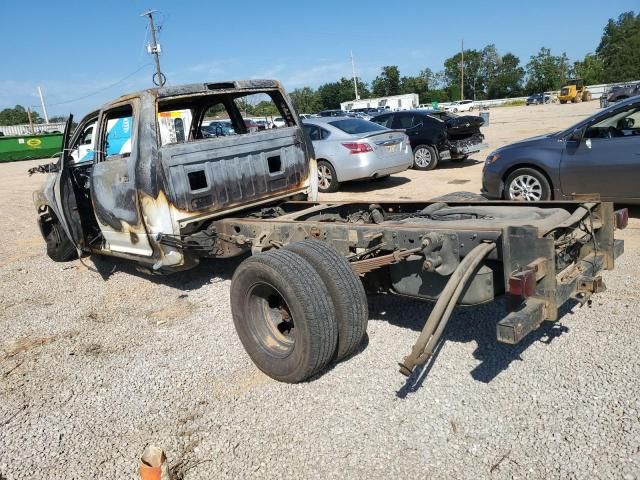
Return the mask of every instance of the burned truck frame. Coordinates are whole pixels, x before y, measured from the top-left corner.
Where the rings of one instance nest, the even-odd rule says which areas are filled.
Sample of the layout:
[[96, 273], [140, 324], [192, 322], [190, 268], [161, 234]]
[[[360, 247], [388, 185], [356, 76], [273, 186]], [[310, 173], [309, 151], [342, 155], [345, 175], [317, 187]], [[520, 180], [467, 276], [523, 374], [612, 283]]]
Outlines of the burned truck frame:
[[[313, 149], [289, 100], [278, 82], [263, 80], [190, 85], [149, 90], [118, 99], [84, 118], [72, 136], [68, 121], [63, 154], [40, 191], [34, 194], [39, 224], [51, 259], [62, 261], [86, 254], [105, 254], [134, 260], [148, 273], [163, 274], [191, 268], [202, 258], [218, 258], [252, 254], [236, 269], [230, 289], [234, 325], [247, 352], [260, 370], [281, 381], [297, 382], [311, 377], [332, 361], [340, 361], [355, 352], [366, 331], [368, 316], [366, 294], [393, 294], [436, 303], [413, 349], [401, 363], [401, 372], [408, 375], [432, 355], [455, 305], [478, 305], [505, 295], [508, 314], [497, 323], [497, 340], [515, 345], [545, 320], [557, 320], [559, 307], [571, 298], [583, 303], [604, 287], [599, 271], [613, 268], [615, 259], [623, 250], [623, 241], [614, 239], [614, 229], [626, 227], [627, 212], [593, 199], [532, 204], [488, 201], [476, 194], [455, 194], [423, 202], [316, 202], [317, 181]], [[283, 128], [249, 132], [241, 111], [247, 109], [247, 95], [270, 100], [287, 123]], [[237, 134], [203, 138], [200, 128], [211, 112], [227, 116]], [[88, 161], [76, 162], [79, 146], [87, 141], [89, 131], [94, 150]]]

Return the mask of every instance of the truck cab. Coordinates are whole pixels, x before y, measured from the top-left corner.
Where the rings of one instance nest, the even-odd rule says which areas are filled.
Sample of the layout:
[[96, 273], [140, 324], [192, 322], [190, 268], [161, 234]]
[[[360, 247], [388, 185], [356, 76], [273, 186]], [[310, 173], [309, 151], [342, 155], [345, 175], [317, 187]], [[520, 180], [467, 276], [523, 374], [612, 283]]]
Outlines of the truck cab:
[[[269, 79], [183, 85], [152, 89], [121, 97], [86, 116], [73, 131], [70, 117], [64, 133], [64, 151], [42, 188], [34, 193], [34, 201], [42, 234], [46, 241], [49, 255], [57, 261], [85, 252], [134, 259], [151, 271], [165, 273], [191, 267], [198, 262], [198, 241], [207, 243], [207, 229], [214, 220], [235, 212], [264, 207], [288, 200], [315, 200], [317, 193], [317, 178], [313, 148], [302, 129], [300, 121], [279, 82]], [[277, 108], [284, 122], [283, 128], [255, 131], [247, 128], [245, 120], [259, 102], [269, 102]], [[238, 136], [204, 136], [201, 129], [204, 119], [214, 117], [230, 122]], [[184, 248], [186, 242], [191, 242], [193, 248]]]

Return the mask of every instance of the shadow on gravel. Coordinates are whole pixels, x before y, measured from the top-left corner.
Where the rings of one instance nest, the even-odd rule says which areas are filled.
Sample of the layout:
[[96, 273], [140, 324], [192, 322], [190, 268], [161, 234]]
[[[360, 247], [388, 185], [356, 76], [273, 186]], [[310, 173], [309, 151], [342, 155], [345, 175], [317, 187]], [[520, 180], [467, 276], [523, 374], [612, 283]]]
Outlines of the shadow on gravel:
[[230, 280], [237, 266], [245, 259], [247, 255], [225, 259], [202, 259], [198, 266], [190, 270], [164, 275], [155, 275], [137, 270], [135, 262], [117, 259], [111, 257], [93, 256], [92, 260], [97, 271], [106, 282], [114, 272], [120, 272], [136, 276], [155, 283], [169, 286], [181, 290], [194, 290], [214, 281]]
[[[513, 361], [522, 360], [521, 355], [529, 346], [536, 342], [548, 344], [556, 338], [570, 330], [560, 323], [565, 315], [571, 315], [571, 309], [578, 303], [572, 300], [562, 306], [559, 312], [560, 322], [545, 322], [536, 330], [532, 332], [517, 345], [500, 344], [496, 339], [496, 323], [506, 315], [502, 305], [499, 301], [488, 304], [472, 307], [457, 307], [452, 316], [430, 360], [421, 368], [417, 368], [396, 394], [399, 398], [406, 398], [409, 394], [418, 390], [426, 380], [445, 342], [476, 342], [477, 347], [473, 353], [474, 358], [482, 362], [469, 373], [478, 382], [488, 383], [508, 368]], [[381, 296], [370, 298], [370, 317], [386, 320], [393, 325], [409, 329], [415, 332], [421, 331], [432, 309], [432, 305], [394, 297]], [[398, 362], [409, 352], [418, 335], [407, 335], [406, 351], [396, 353]]]
[[340, 186], [339, 192], [349, 192], [353, 193], [362, 192], [366, 192], [382, 190], [399, 186], [407, 183], [411, 181], [409, 178], [398, 176], [392, 176], [376, 180], [371, 180], [369, 179], [361, 181], [356, 181], [341, 183]]
[[447, 160], [439, 162], [436, 169], [446, 170], [457, 169], [468, 167], [481, 163], [483, 161], [470, 158], [467, 159], [460, 162], [449, 161]]

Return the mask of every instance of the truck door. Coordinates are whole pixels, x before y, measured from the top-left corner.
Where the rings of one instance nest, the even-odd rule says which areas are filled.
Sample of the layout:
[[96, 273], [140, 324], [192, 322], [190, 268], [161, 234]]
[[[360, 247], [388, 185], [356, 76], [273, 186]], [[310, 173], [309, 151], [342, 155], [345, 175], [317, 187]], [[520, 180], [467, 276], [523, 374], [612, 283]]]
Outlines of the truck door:
[[603, 200], [640, 199], [640, 115], [640, 103], [634, 103], [623, 108], [587, 127], [581, 140], [577, 141], [567, 139], [560, 170], [562, 193], [569, 195], [575, 193], [599, 193]]
[[69, 115], [65, 127], [63, 136], [62, 149], [59, 164], [59, 171], [53, 188], [55, 200], [56, 215], [65, 232], [74, 245], [79, 249], [84, 243], [84, 236], [72, 181], [69, 163], [71, 160], [69, 149], [70, 139], [73, 119], [73, 115]]
[[112, 251], [144, 256], [151, 256], [153, 252], [149, 242], [143, 219], [140, 211], [138, 195], [136, 187], [136, 166], [138, 158], [137, 147], [138, 132], [134, 104], [124, 104], [102, 112], [99, 122], [96, 149], [96, 159], [91, 178], [91, 194], [95, 215], [108, 249]]

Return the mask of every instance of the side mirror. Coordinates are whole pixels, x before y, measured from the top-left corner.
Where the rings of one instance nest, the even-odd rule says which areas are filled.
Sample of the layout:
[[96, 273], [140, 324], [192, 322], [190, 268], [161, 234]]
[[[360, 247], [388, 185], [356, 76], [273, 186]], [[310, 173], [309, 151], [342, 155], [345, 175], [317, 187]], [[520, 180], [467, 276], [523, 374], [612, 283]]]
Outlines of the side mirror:
[[580, 143], [584, 136], [585, 130], [585, 128], [577, 128], [569, 135], [568, 140]]

